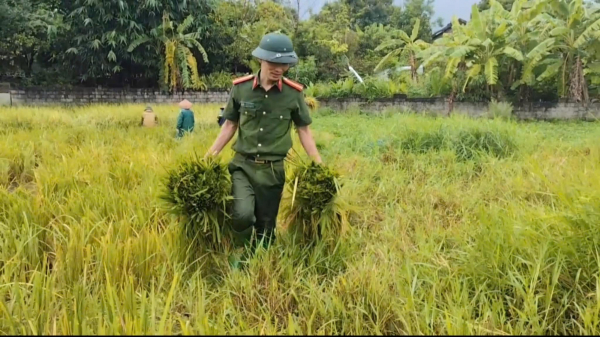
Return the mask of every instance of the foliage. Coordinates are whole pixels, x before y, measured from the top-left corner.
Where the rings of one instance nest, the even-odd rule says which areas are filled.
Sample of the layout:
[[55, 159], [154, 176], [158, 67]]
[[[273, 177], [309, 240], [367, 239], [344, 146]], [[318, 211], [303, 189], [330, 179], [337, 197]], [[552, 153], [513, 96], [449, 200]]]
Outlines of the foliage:
[[469, 86], [469, 82], [480, 77], [484, 78], [489, 96], [502, 98], [505, 94], [518, 88], [520, 99], [527, 99], [533, 88], [550, 78], [556, 79], [557, 74], [562, 73], [562, 80], [558, 82], [560, 96], [568, 96], [565, 88], [568, 77], [570, 82], [569, 97], [576, 101], [589, 101], [585, 76], [591, 72], [585, 70], [591, 47], [595, 48], [599, 40], [594, 38], [600, 28], [600, 18], [597, 10], [590, 9], [580, 0], [566, 0], [556, 1], [538, 0], [529, 2], [525, 0], [515, 0], [509, 12], [497, 0], [489, 0], [489, 9], [482, 12], [474, 5], [472, 11], [472, 19], [467, 25], [461, 26], [454, 17], [453, 33], [438, 40], [432, 48], [421, 53], [425, 65], [445, 66], [446, 78], [451, 79], [457, 72], [465, 72], [466, 78], [461, 85], [461, 91], [465, 92]]
[[310, 56], [304, 60], [301, 60], [297, 65], [290, 69], [288, 73], [288, 77], [306, 86], [317, 81], [318, 75], [317, 67], [314, 56]]
[[237, 76], [226, 72], [220, 71], [222, 72], [217, 72], [206, 75], [202, 75], [201, 80], [204, 83], [206, 83], [206, 87], [210, 89], [224, 90], [228, 90], [231, 88], [233, 79]]
[[[207, 90], [213, 86], [221, 90], [228, 88], [223, 74], [243, 74], [258, 71], [258, 63], [250, 54], [265, 33], [278, 31], [290, 36], [301, 61], [287, 75], [309, 86], [313, 83], [339, 83], [349, 77], [350, 66], [366, 79], [376, 75], [393, 78], [389, 86], [401, 86], [401, 90], [390, 90], [420, 97], [449, 96], [449, 100], [478, 100], [523, 101], [567, 99], [585, 104], [598, 95], [600, 43], [600, 13], [597, 2], [578, 0], [483, 0], [472, 8], [471, 18], [465, 26], [453, 21], [453, 32], [431, 44], [433, 0], [408, 0], [398, 7], [393, 1], [353, 0], [330, 1], [306, 20], [299, 21], [298, 2], [289, 1], [201, 0], [125, 0], [111, 1], [87, 0], [4, 0], [0, 5], [0, 19], [5, 23], [0, 33], [0, 79], [23, 85], [71, 84], [146, 87], [166, 86], [173, 90]], [[334, 88], [332, 97], [357, 94]], [[372, 98], [369, 85], [356, 88]], [[406, 79], [402, 73], [409, 66], [412, 79]]]
[[356, 83], [353, 78], [347, 78], [336, 82], [322, 83], [317, 83], [309, 87], [305, 91], [306, 95], [318, 98], [338, 98], [359, 97], [371, 100], [379, 98], [390, 98], [398, 94], [404, 93], [402, 84], [396, 82], [374, 77], [369, 77], [364, 79], [364, 83]]
[[204, 62], [208, 63], [208, 57], [204, 48], [198, 40], [200, 37], [200, 32], [185, 33], [185, 31], [191, 27], [194, 21], [194, 17], [190, 15], [180, 24], [176, 26], [169, 18], [169, 14], [166, 11], [163, 15], [163, 23], [150, 33], [150, 35], [142, 36], [136, 40], [129, 46], [128, 51], [130, 52], [134, 50], [139, 46], [148, 43], [158, 45], [159, 49], [163, 51], [163, 55], [161, 56], [163, 67], [161, 74], [163, 84], [166, 85], [175, 93], [178, 89], [206, 89], [206, 84], [202, 82], [199, 73], [197, 60], [191, 50], [194, 49], [198, 50], [202, 56]]
[[387, 40], [376, 48], [376, 51], [391, 47], [397, 48], [387, 54], [376, 67], [374, 71], [378, 71], [382, 66], [386, 64], [389, 59], [397, 56], [401, 56], [404, 52], [408, 59], [409, 65], [411, 69], [411, 76], [413, 80], [417, 80], [417, 70], [418, 66], [417, 61], [417, 55], [423, 50], [429, 48], [428, 44], [418, 38], [420, 26], [420, 19], [417, 19], [413, 28], [410, 36], [403, 31], [398, 31], [400, 38]]
[[509, 102], [498, 102], [494, 100], [489, 104], [489, 116], [493, 118], [499, 118], [507, 120], [511, 120], [513, 112], [513, 107], [511, 103]]

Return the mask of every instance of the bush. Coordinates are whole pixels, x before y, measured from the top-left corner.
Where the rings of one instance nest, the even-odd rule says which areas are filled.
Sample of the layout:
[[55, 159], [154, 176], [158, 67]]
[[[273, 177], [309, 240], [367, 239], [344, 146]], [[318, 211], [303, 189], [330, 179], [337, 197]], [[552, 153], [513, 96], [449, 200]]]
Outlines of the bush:
[[508, 102], [497, 102], [496, 100], [492, 100], [489, 105], [489, 109], [488, 113], [489, 117], [493, 118], [497, 118], [506, 120], [510, 120], [512, 118], [513, 108], [512, 104]]
[[236, 76], [232, 74], [221, 71], [221, 72], [212, 73], [208, 75], [203, 75], [201, 79], [203, 83], [206, 83], [207, 87], [210, 89], [226, 90], [230, 89], [232, 85], [232, 81]]
[[290, 69], [287, 76], [288, 77], [305, 85], [308, 85], [312, 83], [316, 82], [318, 73], [314, 55], [309, 57], [300, 61], [298, 65]]

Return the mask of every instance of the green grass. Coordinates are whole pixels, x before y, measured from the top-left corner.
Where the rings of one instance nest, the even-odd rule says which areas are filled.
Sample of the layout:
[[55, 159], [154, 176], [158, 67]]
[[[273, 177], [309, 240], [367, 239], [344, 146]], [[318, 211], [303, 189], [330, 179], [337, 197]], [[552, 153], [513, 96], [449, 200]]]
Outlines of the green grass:
[[[283, 230], [272, 249], [260, 252], [245, 271], [229, 270], [226, 256], [201, 254], [193, 264], [182, 258], [178, 218], [166, 212], [160, 199], [166, 174], [181, 160], [206, 151], [216, 136], [218, 106], [195, 106], [197, 125], [193, 134], [178, 142], [175, 138], [176, 107], [155, 106], [162, 125], [156, 129], [137, 128], [144, 106], [95, 106], [84, 108], [0, 108], [0, 333], [8, 334], [394, 334], [600, 334], [600, 230], [600, 123], [524, 123], [487, 119], [473, 120], [458, 116], [445, 119], [396, 114], [382, 116], [315, 114], [313, 129], [324, 161], [341, 173], [343, 199], [351, 205], [349, 237], [334, 252], [291, 245]], [[229, 148], [221, 155], [226, 162], [233, 156]], [[295, 150], [303, 152], [296, 138]]]

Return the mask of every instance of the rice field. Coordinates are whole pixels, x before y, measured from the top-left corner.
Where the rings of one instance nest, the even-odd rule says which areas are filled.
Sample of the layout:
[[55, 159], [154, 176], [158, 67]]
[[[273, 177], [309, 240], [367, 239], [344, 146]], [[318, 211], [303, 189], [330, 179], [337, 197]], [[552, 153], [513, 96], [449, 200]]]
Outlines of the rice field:
[[[246, 270], [231, 270], [224, 255], [188, 251], [179, 243], [179, 219], [166, 211], [160, 197], [169, 168], [195, 153], [203, 155], [218, 133], [218, 105], [195, 106], [196, 130], [178, 142], [175, 127], [178, 111], [175, 106], [155, 106], [161, 126], [152, 130], [138, 127], [144, 105], [97, 106], [80, 108], [0, 108], [0, 333], [7, 334], [512, 334], [600, 334], [600, 126], [598, 122], [525, 123], [497, 119], [437, 118], [389, 112], [372, 117], [356, 111], [341, 115], [323, 111], [315, 113], [313, 131], [324, 162], [341, 172], [342, 196], [348, 208], [350, 228], [345, 239], [331, 253], [289, 244], [282, 225], [275, 245], [258, 253]], [[229, 146], [221, 157], [225, 162], [233, 156]], [[282, 208], [290, 202], [288, 188]], [[295, 149], [304, 154], [296, 138]]]

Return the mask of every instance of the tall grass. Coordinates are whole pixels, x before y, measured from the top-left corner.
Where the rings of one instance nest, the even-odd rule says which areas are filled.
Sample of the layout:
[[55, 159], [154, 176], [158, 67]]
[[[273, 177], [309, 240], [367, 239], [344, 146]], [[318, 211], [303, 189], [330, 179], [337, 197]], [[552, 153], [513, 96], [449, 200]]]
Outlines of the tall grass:
[[[600, 334], [599, 236], [600, 210], [600, 124], [596, 123], [518, 123], [497, 119], [473, 120], [457, 116], [441, 119], [395, 114], [377, 117], [358, 115], [315, 115], [313, 129], [325, 162], [344, 175], [344, 195], [355, 208], [348, 219], [354, 231], [333, 253], [312, 253], [288, 244], [283, 227], [270, 250], [260, 250], [245, 270], [230, 270], [219, 255], [206, 255], [197, 269], [180, 259], [179, 221], [164, 210], [160, 201], [164, 176], [182, 160], [206, 151], [218, 133], [218, 106], [195, 106], [197, 129], [179, 142], [175, 138], [176, 106], [155, 106], [161, 125], [153, 129], [137, 128], [144, 105], [73, 108], [0, 108], [0, 331], [5, 334], [481, 334]], [[233, 153], [227, 147], [222, 159], [228, 161]], [[295, 151], [303, 152], [295, 136]], [[474, 155], [461, 155], [461, 146]]]

